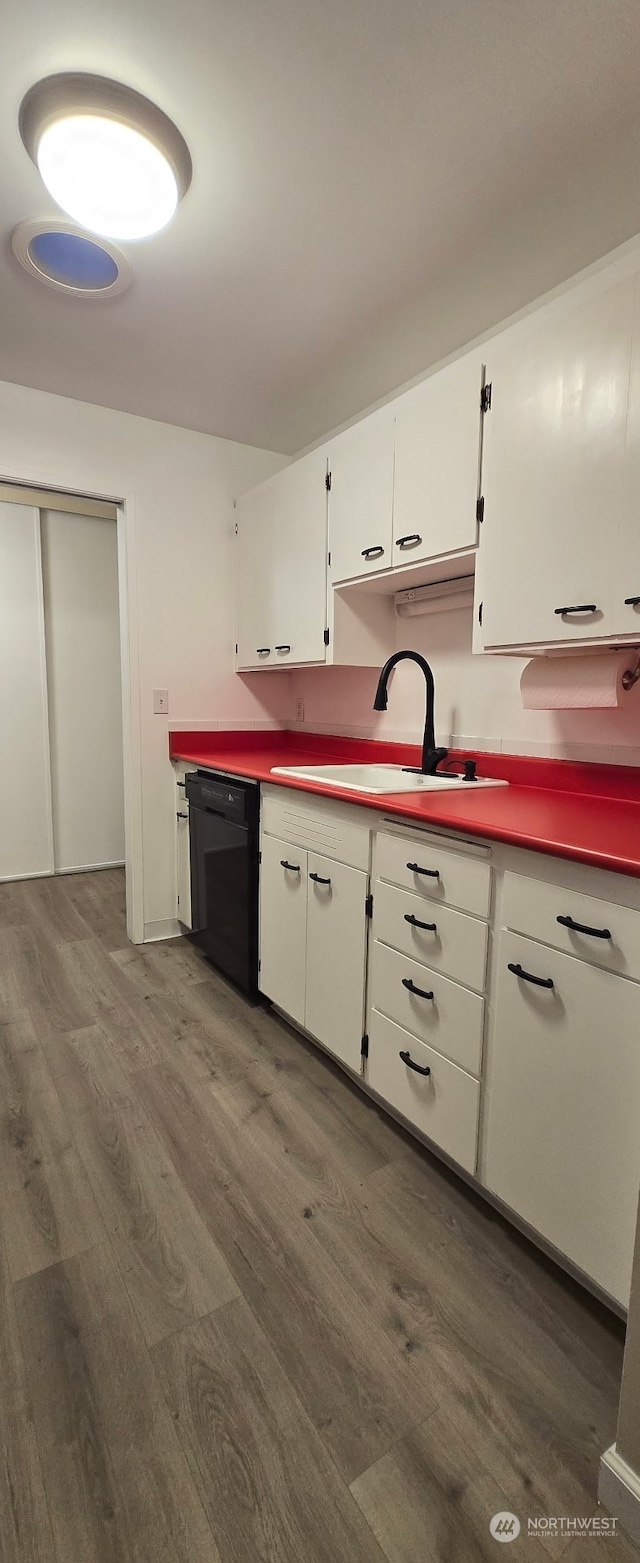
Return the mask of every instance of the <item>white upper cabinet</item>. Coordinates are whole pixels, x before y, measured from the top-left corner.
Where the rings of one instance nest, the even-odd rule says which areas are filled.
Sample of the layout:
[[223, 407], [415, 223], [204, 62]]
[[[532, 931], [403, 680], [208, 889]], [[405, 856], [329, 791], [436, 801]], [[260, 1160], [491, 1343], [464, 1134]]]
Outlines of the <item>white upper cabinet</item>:
[[243, 668], [325, 661], [327, 525], [326, 455], [320, 449], [288, 467], [243, 497], [237, 505], [236, 595], [237, 613], [237, 666]]
[[329, 502], [329, 546], [331, 557], [331, 574], [333, 582], [344, 581], [389, 568], [392, 562], [394, 455], [395, 420], [392, 410], [386, 409], [382, 414], [374, 413], [336, 439], [329, 448], [330, 487]]
[[236, 617], [237, 667], [243, 669], [275, 662], [273, 623], [273, 596], [275, 589], [275, 572], [273, 566], [275, 555], [275, 510], [277, 496], [271, 479], [238, 500], [236, 512]]
[[614, 611], [616, 626], [615, 634], [621, 639], [631, 637], [636, 643], [640, 638], [640, 349], [640, 279], [636, 279], [634, 322], [624, 473], [624, 495], [623, 518], [614, 574]]
[[399, 566], [475, 548], [477, 540], [477, 508], [479, 484], [481, 365], [476, 354], [453, 363], [401, 398], [396, 405], [396, 433], [392, 564]]
[[[603, 293], [488, 359], [487, 378], [491, 385], [491, 406], [485, 417], [483, 465], [484, 524], [482, 530], [482, 627], [484, 648], [508, 648], [592, 641], [638, 630], [637, 609], [622, 606], [622, 596], [640, 595], [640, 548], [638, 544], [626, 442], [636, 283], [632, 278]], [[635, 575], [631, 558], [622, 561], [622, 535], [628, 526], [634, 539]], [[616, 581], [623, 563], [628, 590]]]

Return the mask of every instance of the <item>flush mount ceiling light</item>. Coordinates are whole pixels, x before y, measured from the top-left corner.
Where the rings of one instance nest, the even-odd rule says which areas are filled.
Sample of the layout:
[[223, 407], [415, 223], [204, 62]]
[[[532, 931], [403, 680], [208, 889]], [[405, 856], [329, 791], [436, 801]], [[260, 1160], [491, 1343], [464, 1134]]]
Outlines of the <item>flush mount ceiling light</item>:
[[130, 262], [118, 248], [109, 242], [91, 239], [67, 222], [50, 219], [45, 221], [28, 221], [20, 223], [12, 235], [12, 249], [17, 259], [29, 274], [50, 288], [68, 296], [96, 299], [107, 299], [123, 292], [129, 285], [132, 275]]
[[91, 74], [69, 73], [47, 77], [28, 90], [20, 109], [19, 123], [22, 139], [54, 201], [86, 229], [104, 237], [125, 240], [139, 239], [157, 232], [169, 222], [191, 181], [192, 165], [187, 143], [171, 120], [148, 99], [120, 83]]

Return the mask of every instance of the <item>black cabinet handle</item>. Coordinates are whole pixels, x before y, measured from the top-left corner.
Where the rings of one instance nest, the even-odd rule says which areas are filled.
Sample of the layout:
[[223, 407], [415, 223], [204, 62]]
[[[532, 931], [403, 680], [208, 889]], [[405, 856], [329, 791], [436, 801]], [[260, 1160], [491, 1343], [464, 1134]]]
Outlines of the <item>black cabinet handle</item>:
[[404, 914], [404, 919], [408, 924], [421, 929], [433, 932], [437, 932], [437, 923], [425, 922], [416, 918], [414, 914]]
[[549, 978], [541, 978], [527, 972], [518, 964], [508, 963], [508, 970], [518, 977], [537, 986], [548, 989], [553, 989], [554, 985], [553, 979]]
[[281, 866], [286, 870], [296, 873], [300, 873], [300, 865], [294, 865], [290, 863], [286, 860], [281, 860]]
[[321, 876], [314, 872], [309, 872], [309, 878], [316, 883], [324, 885], [331, 885], [331, 878], [325, 878]]
[[407, 862], [406, 866], [408, 870], [418, 874], [436, 879], [440, 878], [439, 871], [427, 868], [423, 868], [414, 862]]
[[396, 546], [402, 548], [419, 545], [422, 541], [422, 537], [418, 534], [409, 534], [401, 538], [397, 539]]
[[400, 1051], [399, 1056], [406, 1066], [423, 1076], [430, 1076], [431, 1070], [429, 1066], [423, 1067], [415, 1063], [412, 1059], [408, 1051]]
[[291, 646], [287, 644], [282, 644], [275, 647], [276, 652], [287, 653], [291, 652]]
[[362, 550], [362, 557], [368, 560], [381, 556], [385, 551], [383, 545], [376, 545]]
[[256, 648], [256, 655], [265, 655], [270, 654], [271, 648], [269, 647], [264, 647], [260, 648]]
[[591, 614], [598, 612], [596, 604], [590, 603], [591, 604], [573, 605], [559, 607], [554, 610], [555, 615], [563, 616], [577, 613], [580, 614], [586, 613]]
[[632, 607], [640, 606], [640, 595], [636, 595], [624, 599], [624, 604], [628, 606], [634, 606]]
[[608, 928], [600, 929], [584, 925], [576, 921], [569, 915], [558, 915], [557, 922], [561, 925], [573, 931], [593, 937], [608, 940], [612, 938], [611, 932]]
[[188, 812], [178, 811], [176, 815], [176, 819], [188, 819], [189, 817]]
[[415, 985], [412, 979], [408, 978], [404, 978], [401, 983], [409, 992], [426, 1000], [434, 1000], [434, 991], [423, 990]]

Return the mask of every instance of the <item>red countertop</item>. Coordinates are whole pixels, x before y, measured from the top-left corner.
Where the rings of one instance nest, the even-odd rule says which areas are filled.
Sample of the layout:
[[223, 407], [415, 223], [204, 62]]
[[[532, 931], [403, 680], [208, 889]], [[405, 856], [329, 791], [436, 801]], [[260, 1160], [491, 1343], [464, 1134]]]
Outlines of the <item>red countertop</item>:
[[[343, 762], [419, 764], [420, 749], [413, 746], [284, 731], [216, 731], [170, 732], [170, 758], [336, 799], [426, 825], [430, 824], [634, 876], [640, 876], [640, 767], [605, 766], [516, 756], [476, 754], [480, 774], [508, 779], [509, 788], [476, 789], [471, 785], [453, 793], [369, 795], [271, 774], [273, 766]], [[452, 752], [449, 758], [461, 761], [470, 752]]]

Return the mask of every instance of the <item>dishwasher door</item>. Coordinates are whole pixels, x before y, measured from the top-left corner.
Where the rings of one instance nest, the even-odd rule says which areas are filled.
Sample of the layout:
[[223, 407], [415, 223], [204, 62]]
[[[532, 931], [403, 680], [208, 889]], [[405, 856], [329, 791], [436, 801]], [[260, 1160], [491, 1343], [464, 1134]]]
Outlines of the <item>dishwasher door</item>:
[[[192, 905], [192, 936], [213, 964], [250, 997], [257, 998], [258, 868], [257, 797], [248, 799], [247, 818], [241, 823], [237, 817], [241, 811], [238, 806], [233, 808], [236, 818], [232, 820], [214, 808], [201, 806], [202, 796], [209, 791], [204, 783], [198, 798], [195, 785], [189, 788], [189, 815]], [[254, 800], [256, 807], [256, 819], [252, 818]]]

